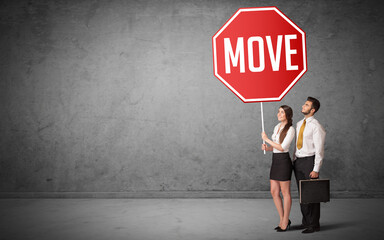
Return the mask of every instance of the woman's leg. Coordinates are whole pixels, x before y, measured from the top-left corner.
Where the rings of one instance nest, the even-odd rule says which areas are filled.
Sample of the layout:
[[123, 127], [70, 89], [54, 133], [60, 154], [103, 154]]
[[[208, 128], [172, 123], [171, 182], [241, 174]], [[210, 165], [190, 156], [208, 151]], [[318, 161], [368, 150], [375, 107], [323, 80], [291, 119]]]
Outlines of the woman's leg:
[[285, 229], [288, 224], [292, 201], [291, 198], [290, 185], [291, 181], [281, 181], [280, 184], [280, 188], [283, 196], [284, 208], [283, 213], [284, 211], [283, 219], [281, 224], [282, 224], [281, 228], [284, 229]]
[[283, 205], [282, 200], [280, 196], [280, 186], [279, 181], [274, 180], [270, 180], [270, 189], [272, 197], [280, 218], [279, 226], [281, 226], [282, 222], [283, 222], [284, 214]]

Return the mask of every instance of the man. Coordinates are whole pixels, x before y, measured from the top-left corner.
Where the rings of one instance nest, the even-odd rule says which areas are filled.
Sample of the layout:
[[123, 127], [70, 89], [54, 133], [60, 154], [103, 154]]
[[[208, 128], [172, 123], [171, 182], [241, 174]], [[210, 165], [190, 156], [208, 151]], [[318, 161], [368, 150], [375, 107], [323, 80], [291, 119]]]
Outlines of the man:
[[[319, 172], [323, 161], [324, 151], [324, 142], [326, 133], [318, 121], [314, 118], [314, 114], [320, 109], [320, 102], [316, 99], [312, 97], [308, 97], [306, 102], [302, 107], [302, 112], [304, 115], [304, 119], [298, 122], [296, 126], [296, 146], [293, 158], [294, 160], [293, 164], [297, 184], [299, 188], [299, 180], [304, 180], [319, 177]], [[300, 204], [302, 215], [302, 225], [300, 225], [299, 229], [306, 229], [301, 233], [312, 233], [320, 230], [320, 226], [319, 222], [320, 216], [320, 203], [312, 203], [308, 204]]]

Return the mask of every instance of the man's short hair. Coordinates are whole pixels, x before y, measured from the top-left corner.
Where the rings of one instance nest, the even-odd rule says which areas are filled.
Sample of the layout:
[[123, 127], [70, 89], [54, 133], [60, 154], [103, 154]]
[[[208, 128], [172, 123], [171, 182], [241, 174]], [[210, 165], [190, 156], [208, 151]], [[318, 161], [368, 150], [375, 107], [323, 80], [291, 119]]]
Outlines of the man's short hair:
[[315, 109], [315, 114], [320, 108], [320, 104], [319, 100], [316, 100], [318, 99], [312, 97], [308, 97], [307, 100], [308, 102], [309, 100], [312, 104], [312, 108]]

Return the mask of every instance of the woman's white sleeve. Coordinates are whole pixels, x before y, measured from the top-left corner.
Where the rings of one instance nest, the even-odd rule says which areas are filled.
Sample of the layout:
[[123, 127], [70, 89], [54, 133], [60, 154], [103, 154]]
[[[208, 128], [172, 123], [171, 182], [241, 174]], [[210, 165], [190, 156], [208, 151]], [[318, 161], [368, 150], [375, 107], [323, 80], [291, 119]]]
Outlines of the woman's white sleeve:
[[286, 137], [284, 139], [282, 144], [281, 142], [281, 146], [284, 150], [284, 152], [285, 152], [289, 151], [290, 145], [295, 136], [295, 131], [293, 127], [291, 126], [288, 131]]

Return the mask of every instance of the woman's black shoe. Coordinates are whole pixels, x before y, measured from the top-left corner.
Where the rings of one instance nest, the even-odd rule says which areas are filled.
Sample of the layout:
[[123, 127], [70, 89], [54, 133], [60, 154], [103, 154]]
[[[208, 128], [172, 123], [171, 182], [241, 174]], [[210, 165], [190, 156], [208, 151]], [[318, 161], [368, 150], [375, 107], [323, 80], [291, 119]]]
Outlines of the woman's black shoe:
[[289, 228], [290, 230], [291, 221], [289, 220], [287, 227], [284, 229], [283, 230], [280, 226], [278, 229], [275, 230], [278, 232], [284, 232], [288, 230]]

